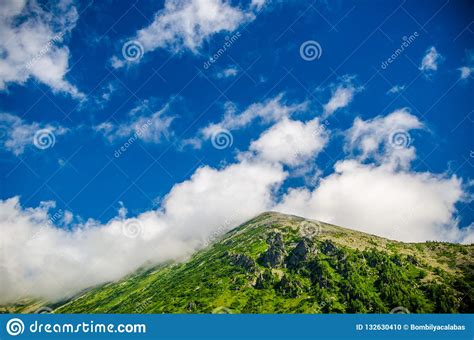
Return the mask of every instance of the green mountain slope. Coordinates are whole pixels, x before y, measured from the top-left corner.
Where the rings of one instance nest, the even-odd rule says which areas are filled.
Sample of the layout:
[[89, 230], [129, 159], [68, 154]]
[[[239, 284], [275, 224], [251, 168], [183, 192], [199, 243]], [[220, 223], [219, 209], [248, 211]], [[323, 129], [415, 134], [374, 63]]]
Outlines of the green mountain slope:
[[135, 273], [118, 282], [109, 283], [93, 289], [66, 302], [51, 306], [58, 313], [330, 313], [368, 313], [398, 311], [416, 313], [443, 313], [474, 312], [474, 245], [463, 245], [434, 242], [412, 244], [402, 243], [347, 229], [291, 216], [271, 212], [262, 214], [228, 233], [212, 245], [196, 254], [185, 263], [164, 265]]

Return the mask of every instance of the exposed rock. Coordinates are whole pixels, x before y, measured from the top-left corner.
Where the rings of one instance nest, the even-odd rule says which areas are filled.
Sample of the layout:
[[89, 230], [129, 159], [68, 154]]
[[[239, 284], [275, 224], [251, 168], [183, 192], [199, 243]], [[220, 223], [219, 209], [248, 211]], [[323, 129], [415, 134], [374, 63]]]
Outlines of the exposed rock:
[[302, 262], [306, 261], [311, 254], [314, 253], [313, 246], [313, 242], [307, 238], [303, 238], [296, 246], [291, 252], [286, 261], [286, 266], [291, 269], [297, 268]]
[[194, 301], [190, 301], [187, 305], [186, 308], [188, 311], [192, 311], [196, 310], [196, 303]]
[[242, 268], [248, 272], [252, 272], [252, 273], [256, 271], [256, 265], [255, 261], [251, 258], [245, 255], [241, 254], [231, 254], [230, 257], [231, 264], [242, 267]]
[[258, 274], [256, 282], [254, 286], [257, 289], [264, 289], [269, 287], [273, 285], [274, 278], [273, 277], [272, 273], [268, 270], [264, 270], [262, 274], [262, 272]]
[[282, 237], [280, 233], [271, 232], [267, 239], [267, 243], [269, 246], [268, 250], [261, 256], [259, 260], [262, 265], [269, 268], [274, 268], [281, 267], [284, 263], [284, 259], [286, 255], [285, 247], [283, 241]]
[[283, 295], [294, 298], [298, 296], [301, 292], [302, 288], [301, 284], [298, 280], [294, 279], [291, 279], [285, 275], [276, 286], [275, 288]]
[[416, 266], [419, 266], [420, 264], [416, 257], [412, 256], [413, 255], [408, 255], [406, 259], [407, 261], [408, 262]]
[[334, 243], [330, 240], [326, 240], [322, 243], [321, 247], [321, 251], [326, 255], [333, 256], [333, 255], [337, 255], [338, 251], [338, 249]]
[[309, 265], [310, 275], [311, 282], [314, 284], [317, 283], [322, 288], [326, 289], [331, 287], [332, 283], [332, 278], [330, 274], [325, 266], [325, 262], [321, 262], [320, 260], [312, 260]]

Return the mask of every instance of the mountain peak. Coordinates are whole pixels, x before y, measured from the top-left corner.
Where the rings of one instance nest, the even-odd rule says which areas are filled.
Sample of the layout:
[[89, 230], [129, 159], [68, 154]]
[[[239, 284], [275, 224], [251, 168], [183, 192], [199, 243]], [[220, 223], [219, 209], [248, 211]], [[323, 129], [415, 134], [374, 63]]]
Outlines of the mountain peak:
[[[110, 283], [94, 288], [67, 301], [52, 305], [58, 312], [71, 313], [216, 313], [224, 311], [234, 313], [324, 313], [333, 312], [384, 313], [401, 306], [412, 312], [421, 313], [444, 312], [474, 312], [473, 270], [474, 246], [433, 242], [410, 244], [399, 242], [301, 217], [270, 211], [258, 215], [224, 235], [220, 240], [198, 252], [186, 262], [160, 266], [133, 274], [117, 282]], [[28, 311], [28, 306], [18, 305], [8, 311]]]

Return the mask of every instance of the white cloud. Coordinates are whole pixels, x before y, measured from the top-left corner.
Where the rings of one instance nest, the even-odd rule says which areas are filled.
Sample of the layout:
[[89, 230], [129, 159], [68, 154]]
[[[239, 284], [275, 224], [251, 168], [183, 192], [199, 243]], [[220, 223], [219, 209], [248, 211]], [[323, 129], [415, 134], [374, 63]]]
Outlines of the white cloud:
[[[150, 25], [138, 31], [134, 39], [146, 53], [159, 48], [163, 48], [175, 52], [179, 52], [187, 50], [197, 54], [202, 45], [207, 39], [211, 38], [214, 34], [233, 31], [243, 24], [254, 20], [256, 11], [260, 10], [265, 4], [264, 0], [253, 1], [248, 8], [241, 8], [237, 6], [232, 6], [229, 1], [221, 0], [166, 0], [163, 9], [156, 13], [154, 20]], [[120, 58], [113, 57], [111, 63], [114, 68], [119, 68], [124, 66], [128, 63]]]
[[394, 94], [399, 93], [405, 90], [405, 85], [396, 85], [394, 86], [387, 91], [387, 94]]
[[420, 173], [405, 171], [395, 171], [392, 167], [383, 165], [378, 166], [363, 164], [353, 159], [336, 163], [335, 172], [321, 180], [319, 186], [312, 192], [304, 188], [291, 190], [280, 205], [276, 209], [283, 212], [300, 215], [347, 227], [388, 238], [409, 242], [419, 242], [429, 240], [438, 240], [456, 242], [467, 242], [474, 236], [474, 230], [460, 229], [454, 215], [456, 211], [455, 204], [463, 199], [462, 181], [455, 176], [450, 177], [428, 173]]
[[423, 128], [422, 124], [417, 117], [413, 115], [405, 108], [397, 110], [384, 117], [378, 116], [372, 119], [365, 121], [358, 117], [354, 121], [353, 126], [346, 132], [346, 150], [352, 153], [356, 153], [359, 160], [363, 161], [369, 159], [375, 160], [379, 163], [386, 163], [394, 167], [408, 168], [411, 161], [416, 157], [415, 148], [411, 144], [410, 130]]
[[328, 139], [324, 127], [320, 125], [318, 119], [314, 119], [306, 123], [299, 121], [284, 118], [266, 131], [255, 141], [250, 144], [250, 150], [255, 152], [261, 159], [271, 162], [279, 162], [287, 165], [294, 166], [305, 162], [315, 157], [323, 148], [326, 144]]
[[332, 93], [330, 100], [324, 105], [324, 117], [330, 116], [336, 111], [347, 106], [352, 100], [356, 91], [356, 88], [350, 84], [342, 84], [337, 87]]
[[206, 138], [210, 138], [215, 132], [223, 129], [230, 130], [235, 130], [244, 128], [248, 126], [256, 120], [259, 120], [264, 123], [273, 123], [291, 115], [296, 112], [305, 110], [307, 107], [307, 103], [289, 104], [283, 103], [283, 95], [281, 94], [262, 103], [256, 103], [252, 104], [242, 112], [236, 114], [236, 108], [232, 104], [227, 105], [226, 111], [223, 118], [220, 122], [210, 124], [201, 130], [201, 134]]
[[[389, 238], [409, 242], [417, 242], [429, 240], [439, 240], [455, 242], [470, 242], [474, 236], [474, 228], [460, 228], [456, 216], [456, 203], [467, 199], [461, 180], [453, 175], [414, 172], [410, 168], [410, 162], [414, 159], [416, 151], [404, 134], [413, 129], [424, 129], [423, 124], [405, 109], [400, 109], [384, 117], [379, 116], [367, 121], [356, 118], [353, 125], [346, 133], [346, 143], [345, 148], [350, 157], [335, 164], [333, 173], [319, 179], [319, 185], [312, 191], [306, 188], [291, 188], [275, 209], [282, 212], [300, 215], [351, 228]], [[401, 140], [394, 133], [403, 133]]]
[[226, 78], [235, 77], [238, 73], [239, 72], [237, 68], [234, 66], [230, 66], [232, 67], [227, 68], [216, 74], [217, 78], [221, 79]]
[[163, 211], [150, 211], [133, 218], [125, 219], [123, 207], [118, 217], [103, 225], [93, 221], [80, 225], [71, 226], [71, 232], [51, 225], [47, 211], [52, 208], [52, 204], [45, 204], [35, 209], [22, 208], [16, 198], [0, 202], [0, 224], [1, 254], [10, 254], [0, 258], [0, 303], [17, 300], [21, 297], [30, 296], [52, 299], [63, 297], [95, 284], [118, 279], [150, 261], [154, 263], [170, 260], [181, 260], [234, 226], [271, 207], [274, 187], [280, 184], [286, 176], [280, 165], [251, 161], [243, 161], [219, 170], [208, 167], [199, 168], [188, 181], [175, 185], [163, 201]]
[[12, 83], [24, 84], [30, 77], [47, 85], [55, 92], [65, 92], [76, 98], [83, 98], [83, 94], [78, 91], [76, 87], [70, 84], [65, 78], [69, 65], [69, 49], [64, 44], [64, 39], [75, 26], [78, 16], [76, 9], [70, 0], [61, 0], [49, 11], [45, 11], [34, 1], [23, 1], [9, 1], [2, 3], [2, 10], [0, 14], [0, 90], [4, 90]]
[[[47, 213], [55, 205], [46, 203], [35, 209], [22, 208], [16, 198], [0, 202], [0, 227], [1, 251], [16, 256], [3, 257], [0, 266], [0, 277], [2, 281], [0, 293], [0, 302], [17, 300], [20, 296], [31, 295], [52, 299], [60, 298], [86, 287], [106, 281], [118, 279], [149, 261], [153, 263], [169, 260], [180, 260], [196, 251], [236, 225], [263, 211], [270, 210], [275, 204], [275, 192], [289, 175], [283, 168], [283, 163], [288, 162], [295, 166], [298, 162], [291, 156], [279, 159], [272, 157], [264, 142], [270, 135], [277, 139], [292, 138], [296, 141], [301, 133], [305, 135], [304, 140], [309, 146], [301, 152], [305, 159], [322, 148], [325, 141], [320, 135], [325, 132], [318, 128], [317, 119], [306, 123], [286, 120], [281, 122], [270, 132], [262, 135], [261, 142], [256, 144], [254, 153], [241, 154], [237, 162], [221, 168], [201, 167], [186, 181], [175, 185], [163, 200], [159, 210], [146, 212], [134, 218], [126, 218], [126, 210], [121, 206], [117, 217], [102, 225], [94, 221], [78, 225], [68, 225], [67, 231], [53, 226]], [[62, 219], [65, 223], [74, 219], [69, 215]]]
[[136, 134], [145, 142], [160, 143], [165, 138], [169, 138], [172, 134], [170, 127], [174, 117], [166, 115], [169, 111], [169, 104], [165, 105], [162, 109], [154, 112], [149, 109], [149, 101], [144, 101], [144, 102], [132, 110], [129, 114], [130, 117], [128, 121], [118, 124], [110, 122], [105, 122], [100, 124], [95, 127], [95, 131], [102, 134], [111, 142]]
[[429, 74], [435, 72], [438, 68], [438, 64], [442, 61], [443, 57], [439, 54], [434, 46], [432, 46], [427, 50], [425, 55], [422, 60], [419, 69], [427, 74]]
[[[455, 219], [455, 203], [463, 198], [462, 182], [457, 177], [395, 169], [383, 162], [379, 164], [363, 164], [358, 160], [338, 161], [334, 173], [322, 179], [313, 192], [305, 188], [291, 189], [279, 205], [277, 198], [282, 185], [293, 174], [284, 170], [285, 165], [295, 166], [303, 164], [320, 152], [327, 142], [327, 133], [319, 124], [317, 118], [306, 122], [293, 121], [286, 115], [276, 115], [279, 119], [272, 118], [276, 123], [251, 144], [248, 151], [239, 154], [236, 162], [220, 168], [201, 167], [186, 181], [175, 185], [162, 201], [160, 209], [145, 212], [134, 218], [127, 218], [125, 208], [121, 205], [117, 217], [104, 224], [91, 220], [81, 224], [71, 224], [75, 219], [68, 213], [58, 219], [69, 228], [56, 228], [46, 212], [54, 213], [54, 204], [47, 202], [34, 209], [21, 207], [17, 197], [0, 202], [0, 225], [1, 253], [15, 255], [0, 257], [0, 302], [14, 301], [23, 296], [33, 296], [51, 299], [60, 298], [86, 287], [119, 278], [147, 263], [155, 263], [170, 260], [182, 260], [240, 223], [263, 211], [276, 209], [305, 216], [380, 235], [407, 241], [420, 241], [428, 239], [466, 241], [473, 238], [472, 231], [459, 229]], [[362, 122], [369, 126], [378, 126], [369, 129], [371, 134], [380, 135], [378, 120]], [[367, 128], [359, 127], [360, 133], [352, 132], [357, 142], [368, 137]], [[251, 113], [252, 119], [237, 120], [237, 126], [245, 125], [260, 115]], [[275, 148], [281, 149], [281, 154], [276, 153]], [[289, 112], [277, 106], [283, 112]]]
[[463, 66], [458, 69], [460, 72], [460, 79], [464, 79], [462, 80], [469, 78], [471, 75], [473, 71], [474, 73], [474, 69], [473, 67]]
[[34, 144], [36, 138], [36, 144], [42, 147], [43, 143], [54, 143], [51, 141], [42, 140], [42, 138], [52, 138], [56, 139], [56, 137], [65, 134], [68, 130], [61, 126], [54, 126], [50, 124], [41, 124], [37, 122], [28, 123], [24, 120], [17, 116], [6, 113], [0, 113], [0, 142], [4, 149], [9, 151], [18, 156], [24, 152], [27, 146]]

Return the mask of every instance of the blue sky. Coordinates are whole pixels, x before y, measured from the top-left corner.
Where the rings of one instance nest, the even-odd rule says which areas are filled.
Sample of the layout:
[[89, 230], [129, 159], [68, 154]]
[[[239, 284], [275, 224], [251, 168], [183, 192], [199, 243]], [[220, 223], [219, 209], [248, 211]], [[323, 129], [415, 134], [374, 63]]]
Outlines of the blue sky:
[[[473, 242], [472, 173], [474, 162], [472, 130], [474, 122], [473, 91], [474, 51], [473, 4], [468, 1], [343, 1], [180, 1], [63, 1], [5, 3], [0, 19], [0, 60], [1, 196], [4, 221], [16, 219], [29, 227], [8, 225], [4, 229], [26, 228], [30, 234], [43, 225], [55, 235], [59, 227], [76, 235], [77, 230], [122, 229], [131, 220], [141, 233], [132, 240], [131, 252], [162, 229], [179, 236], [161, 242], [181, 250], [141, 254], [117, 271], [86, 281], [90, 283], [117, 277], [147, 260], [173, 259], [198, 249], [206, 239], [264, 210], [272, 209], [301, 215], [404, 241], [438, 239], [456, 242]], [[80, 246], [69, 244], [63, 253]]]

